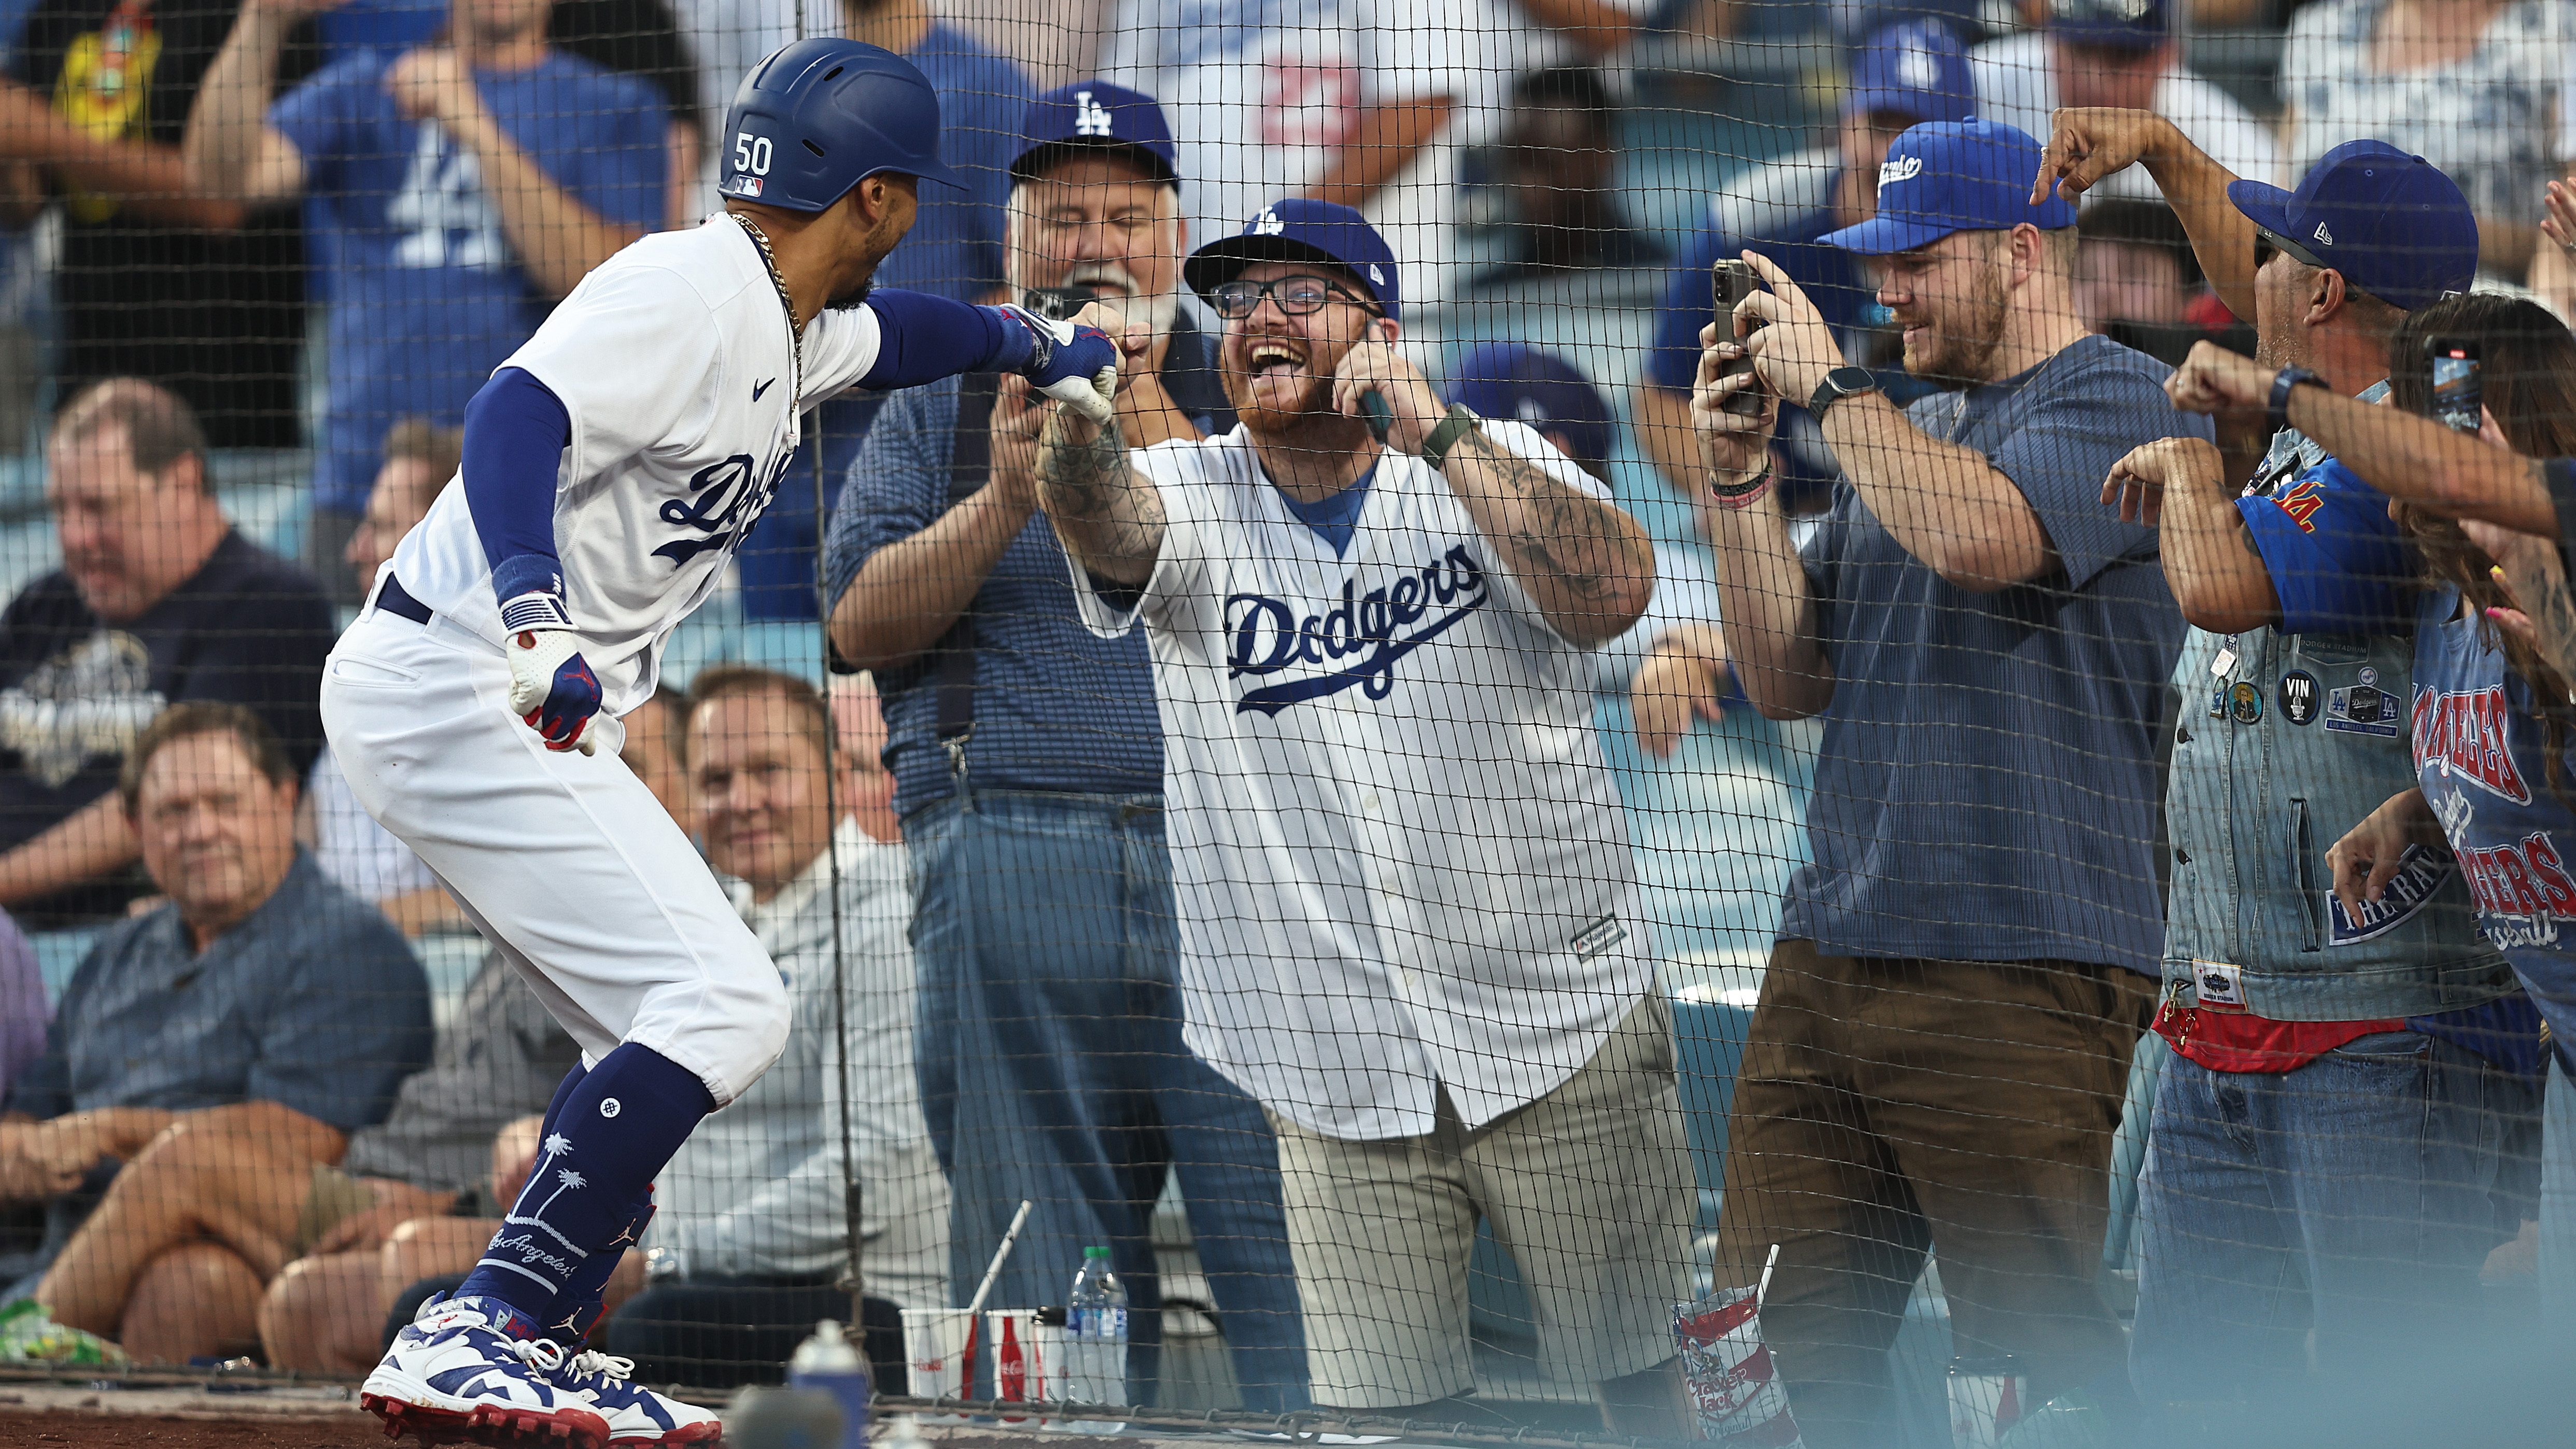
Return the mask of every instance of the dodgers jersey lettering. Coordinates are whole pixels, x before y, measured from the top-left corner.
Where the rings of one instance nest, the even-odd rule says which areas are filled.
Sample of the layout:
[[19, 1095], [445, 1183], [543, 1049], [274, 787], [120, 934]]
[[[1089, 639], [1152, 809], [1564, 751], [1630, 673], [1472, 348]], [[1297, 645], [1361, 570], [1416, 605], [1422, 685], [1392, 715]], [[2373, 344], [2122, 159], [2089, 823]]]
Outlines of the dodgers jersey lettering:
[[[1166, 740], [1165, 783], [1190, 1047], [1276, 1112], [1329, 1136], [1372, 1139], [1430, 1133], [1442, 1085], [1468, 1124], [1480, 1126], [1553, 1090], [1588, 1059], [1650, 984], [1623, 814], [1592, 728], [1592, 659], [1549, 628], [1443, 478], [1415, 457], [1383, 455], [1343, 552], [1290, 511], [1240, 429], [1214, 439], [1168, 442], [1129, 455], [1139, 475], [1158, 487], [1168, 521], [1156, 569], [1132, 611], [1104, 601], [1077, 564], [1072, 573], [1085, 624], [1110, 638], [1145, 620]], [[1486, 436], [1594, 497], [1607, 495], [1524, 424], [1487, 421]]]
[[[797, 366], [786, 314], [755, 245], [739, 224], [719, 213], [693, 230], [647, 237], [592, 271], [504, 366], [524, 369], [554, 393], [570, 415], [572, 434], [560, 463], [554, 521], [566, 600], [585, 656], [602, 682], [605, 713], [624, 714], [652, 694], [663, 638], [718, 585], [725, 561], [755, 525], [799, 446], [801, 412], [852, 387], [875, 362], [880, 341], [875, 313], [863, 307], [822, 312], [805, 329], [802, 396], [787, 385]], [[462, 488], [450, 486], [395, 552], [392, 567], [407, 591], [441, 616], [500, 648], [504, 636], [486, 557]]]

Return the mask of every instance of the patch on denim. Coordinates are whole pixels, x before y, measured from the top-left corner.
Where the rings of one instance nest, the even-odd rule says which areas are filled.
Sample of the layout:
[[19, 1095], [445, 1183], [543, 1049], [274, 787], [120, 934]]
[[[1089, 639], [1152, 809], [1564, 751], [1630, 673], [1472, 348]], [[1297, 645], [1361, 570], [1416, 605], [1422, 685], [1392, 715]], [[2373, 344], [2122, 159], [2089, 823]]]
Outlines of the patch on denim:
[[2456, 863], [2451, 854], [2419, 845], [2409, 845], [2401, 857], [2400, 867], [2377, 902], [2365, 902], [2358, 922], [2348, 915], [2340, 898], [2329, 892], [2327, 898], [2330, 923], [2329, 947], [2340, 947], [2364, 942], [2388, 932], [2422, 909], [2451, 875]]
[[2194, 959], [2192, 963], [2192, 978], [2199, 1006], [2205, 1007], [2231, 1007], [2241, 1009], [2245, 1006], [2241, 980], [2242, 968], [2233, 964]]

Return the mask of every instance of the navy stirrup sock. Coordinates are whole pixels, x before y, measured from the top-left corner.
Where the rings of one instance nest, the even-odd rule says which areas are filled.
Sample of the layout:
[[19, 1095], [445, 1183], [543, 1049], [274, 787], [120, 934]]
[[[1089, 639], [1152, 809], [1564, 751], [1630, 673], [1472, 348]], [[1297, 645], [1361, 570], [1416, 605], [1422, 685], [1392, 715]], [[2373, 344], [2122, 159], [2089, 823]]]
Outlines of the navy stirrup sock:
[[653, 1180], [715, 1103], [698, 1076], [648, 1048], [630, 1042], [617, 1047], [585, 1074], [576, 1073], [559, 1089], [532, 1174], [484, 1255], [455, 1295], [494, 1297], [542, 1326], [586, 1313], [630, 1240], [621, 1236], [640, 1229]]

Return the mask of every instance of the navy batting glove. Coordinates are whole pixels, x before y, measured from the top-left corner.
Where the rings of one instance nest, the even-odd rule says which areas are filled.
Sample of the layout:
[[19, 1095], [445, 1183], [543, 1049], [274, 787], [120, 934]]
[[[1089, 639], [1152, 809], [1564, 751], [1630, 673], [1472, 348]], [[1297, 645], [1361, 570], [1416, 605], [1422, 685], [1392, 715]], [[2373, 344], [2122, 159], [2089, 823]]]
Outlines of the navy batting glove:
[[1016, 369], [1039, 391], [1069, 405], [1097, 425], [1108, 422], [1116, 390], [1120, 355], [1117, 343], [1097, 327], [1047, 319], [1014, 304], [1000, 310], [1030, 330], [1033, 344], [1030, 354]]

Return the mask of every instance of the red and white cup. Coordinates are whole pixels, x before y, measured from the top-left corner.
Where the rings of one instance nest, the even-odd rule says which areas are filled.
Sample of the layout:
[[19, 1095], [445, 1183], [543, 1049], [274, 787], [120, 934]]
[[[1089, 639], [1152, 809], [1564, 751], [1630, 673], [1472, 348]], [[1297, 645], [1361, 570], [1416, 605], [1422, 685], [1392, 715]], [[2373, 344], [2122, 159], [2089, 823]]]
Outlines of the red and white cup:
[[2035, 1407], [2030, 1401], [2027, 1379], [2011, 1356], [1961, 1357], [1952, 1359], [1947, 1375], [1953, 1449], [1997, 1449], [2006, 1435]]
[[1758, 1291], [1751, 1288], [1720, 1289], [1691, 1303], [1676, 1305], [1673, 1317], [1674, 1340], [1703, 1438], [1751, 1449], [1803, 1449], [1802, 1438], [1760, 1328]]

